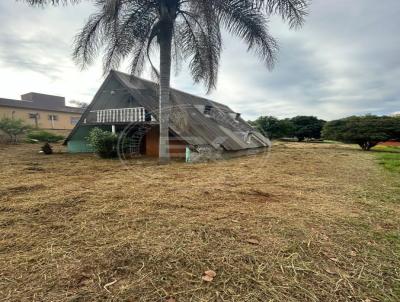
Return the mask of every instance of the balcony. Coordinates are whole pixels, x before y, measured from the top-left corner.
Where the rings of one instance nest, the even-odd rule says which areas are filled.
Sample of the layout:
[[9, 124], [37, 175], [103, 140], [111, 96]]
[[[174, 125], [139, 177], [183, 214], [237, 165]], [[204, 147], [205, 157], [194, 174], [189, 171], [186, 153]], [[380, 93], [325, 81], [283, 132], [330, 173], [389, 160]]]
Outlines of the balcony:
[[147, 123], [156, 122], [155, 118], [150, 114], [142, 107], [137, 107], [135, 108], [128, 108], [110, 109], [98, 110], [90, 111], [89, 115], [85, 119], [84, 123], [89, 124], [97, 124], [130, 123], [134, 122]]

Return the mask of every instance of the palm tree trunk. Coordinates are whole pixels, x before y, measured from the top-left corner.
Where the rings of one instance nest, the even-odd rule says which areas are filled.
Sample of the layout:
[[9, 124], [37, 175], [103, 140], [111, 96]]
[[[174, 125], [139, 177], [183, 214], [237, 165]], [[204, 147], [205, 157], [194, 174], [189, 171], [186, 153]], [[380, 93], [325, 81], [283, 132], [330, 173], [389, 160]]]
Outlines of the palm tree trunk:
[[164, 163], [169, 162], [170, 157], [169, 148], [169, 123], [171, 107], [170, 104], [170, 85], [171, 63], [171, 55], [172, 39], [173, 23], [165, 22], [161, 27], [159, 35], [160, 55], [160, 81], [159, 104], [159, 128], [160, 132], [159, 147], [159, 159], [160, 163]]

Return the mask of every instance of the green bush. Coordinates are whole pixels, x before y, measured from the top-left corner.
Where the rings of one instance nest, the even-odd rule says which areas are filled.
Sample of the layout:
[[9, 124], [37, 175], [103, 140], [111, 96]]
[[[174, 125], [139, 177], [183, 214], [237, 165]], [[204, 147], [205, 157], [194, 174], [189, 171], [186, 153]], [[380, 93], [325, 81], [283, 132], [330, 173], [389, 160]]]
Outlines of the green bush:
[[44, 131], [33, 131], [29, 133], [28, 132], [27, 138], [30, 140], [36, 140], [41, 142], [45, 142], [54, 143], [58, 142], [64, 139], [64, 136]]
[[87, 140], [94, 150], [100, 157], [105, 158], [113, 158], [117, 156], [117, 150], [118, 136], [109, 131], [105, 131], [99, 128], [93, 128], [89, 133]]
[[31, 125], [26, 125], [23, 120], [19, 119], [15, 119], [6, 117], [4, 117], [0, 119], [0, 129], [4, 132], [9, 136], [12, 143], [17, 143], [18, 141], [18, 136], [25, 133], [31, 129]]

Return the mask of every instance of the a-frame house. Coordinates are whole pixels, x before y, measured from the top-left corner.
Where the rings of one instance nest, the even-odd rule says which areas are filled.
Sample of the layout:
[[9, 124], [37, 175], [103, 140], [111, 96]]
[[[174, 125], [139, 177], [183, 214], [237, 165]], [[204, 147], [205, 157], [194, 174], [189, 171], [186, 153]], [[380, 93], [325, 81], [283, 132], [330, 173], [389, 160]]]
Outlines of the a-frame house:
[[[157, 120], [159, 115], [158, 107], [158, 84], [116, 71], [111, 71], [95, 96], [91, 104], [87, 107], [80, 120], [65, 141], [70, 152], [93, 152], [86, 139], [90, 130], [96, 127], [115, 132], [120, 135], [121, 151], [136, 154], [158, 157], [159, 129]], [[170, 145], [170, 154], [172, 158], [184, 158], [189, 152], [193, 161], [208, 158], [220, 158], [251, 154], [264, 151], [271, 145], [269, 139], [262, 135], [241, 118], [240, 114], [233, 111], [227, 106], [213, 101], [176, 90], [171, 88]]]

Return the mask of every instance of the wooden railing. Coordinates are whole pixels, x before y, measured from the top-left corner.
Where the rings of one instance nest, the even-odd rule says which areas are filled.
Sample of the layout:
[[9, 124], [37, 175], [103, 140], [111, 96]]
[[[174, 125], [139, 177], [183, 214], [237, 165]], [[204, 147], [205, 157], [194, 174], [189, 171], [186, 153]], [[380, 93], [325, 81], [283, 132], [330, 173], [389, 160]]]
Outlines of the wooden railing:
[[[141, 107], [137, 107], [135, 108], [128, 108], [112, 109], [96, 110], [91, 112], [96, 113], [96, 123], [113, 123], [136, 122], [146, 122], [146, 113], [145, 108]], [[151, 115], [151, 121], [155, 121], [155, 120]]]

